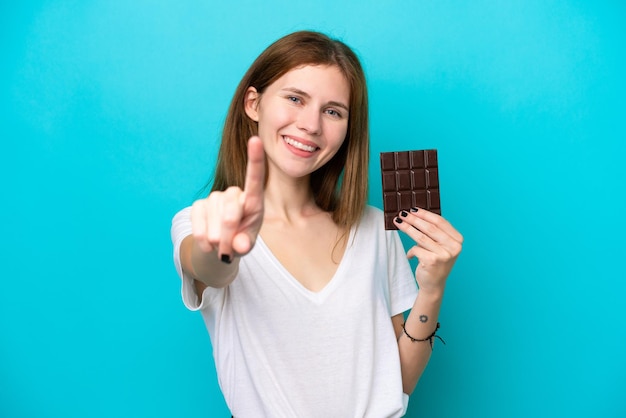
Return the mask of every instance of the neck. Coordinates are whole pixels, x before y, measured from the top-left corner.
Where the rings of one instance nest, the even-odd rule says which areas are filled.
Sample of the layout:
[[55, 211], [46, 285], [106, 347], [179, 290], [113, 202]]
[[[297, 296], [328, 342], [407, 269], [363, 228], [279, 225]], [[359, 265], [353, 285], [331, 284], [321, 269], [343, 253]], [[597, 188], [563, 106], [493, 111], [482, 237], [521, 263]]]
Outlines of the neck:
[[281, 220], [290, 222], [296, 219], [309, 216], [320, 213], [320, 209], [316, 204], [310, 185], [310, 176], [296, 179], [290, 178], [273, 178], [269, 176], [265, 191], [265, 216], [266, 220]]

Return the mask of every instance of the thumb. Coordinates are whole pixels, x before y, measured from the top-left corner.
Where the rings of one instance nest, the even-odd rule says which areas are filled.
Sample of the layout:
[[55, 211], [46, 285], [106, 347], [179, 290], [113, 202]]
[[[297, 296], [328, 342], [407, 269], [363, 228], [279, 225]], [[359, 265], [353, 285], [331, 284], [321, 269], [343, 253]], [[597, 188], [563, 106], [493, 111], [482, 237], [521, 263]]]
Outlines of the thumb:
[[236, 253], [240, 255], [244, 255], [248, 253], [252, 248], [254, 239], [249, 231], [243, 231], [236, 234], [233, 239], [232, 244], [233, 249]]

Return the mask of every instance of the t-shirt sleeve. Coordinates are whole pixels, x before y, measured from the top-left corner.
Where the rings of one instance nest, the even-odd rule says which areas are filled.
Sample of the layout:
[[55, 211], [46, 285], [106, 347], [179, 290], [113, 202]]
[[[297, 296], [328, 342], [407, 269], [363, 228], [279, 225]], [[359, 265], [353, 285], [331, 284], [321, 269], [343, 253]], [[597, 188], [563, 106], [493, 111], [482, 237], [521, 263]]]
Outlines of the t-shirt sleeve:
[[388, 273], [390, 294], [391, 310], [392, 316], [409, 310], [413, 305], [417, 296], [418, 289], [416, 281], [410, 265], [403, 245], [398, 232], [394, 230], [392, 231], [385, 231], [388, 259]]
[[201, 303], [196, 290], [194, 280], [183, 271], [180, 255], [180, 248], [184, 238], [192, 234], [192, 229], [190, 217], [192, 207], [188, 207], [178, 212], [172, 220], [171, 235], [173, 246], [173, 255], [175, 267], [178, 274], [181, 279], [181, 292], [184, 305], [189, 309], [193, 311], [202, 310], [208, 305], [209, 301], [219, 293], [223, 291], [222, 289], [215, 289], [207, 287], [204, 291]]

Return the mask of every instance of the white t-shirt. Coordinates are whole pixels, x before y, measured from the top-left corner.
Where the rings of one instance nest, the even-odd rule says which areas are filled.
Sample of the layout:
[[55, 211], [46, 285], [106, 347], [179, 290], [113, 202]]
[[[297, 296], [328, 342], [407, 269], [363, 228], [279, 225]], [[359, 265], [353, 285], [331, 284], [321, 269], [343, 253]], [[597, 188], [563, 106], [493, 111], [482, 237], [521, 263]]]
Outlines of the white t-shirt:
[[191, 278], [182, 273], [179, 252], [181, 241], [191, 233], [190, 208], [184, 209], [173, 218], [172, 233], [175, 265], [182, 280], [182, 294], [185, 305], [192, 310], [200, 310], [210, 335], [219, 383], [228, 406], [236, 418], [263, 417], [279, 418], [284, 417], [340, 418], [355, 417], [399, 417], [405, 414], [409, 396], [403, 393], [397, 341], [390, 318], [411, 308], [417, 294], [416, 283], [397, 231], [385, 231], [382, 212], [378, 208], [367, 207], [359, 224], [351, 228], [350, 237], [344, 255], [333, 278], [320, 292], [312, 292], [305, 288], [284, 268], [259, 236], [253, 250], [241, 259], [237, 278], [224, 289], [206, 288], [200, 304]]

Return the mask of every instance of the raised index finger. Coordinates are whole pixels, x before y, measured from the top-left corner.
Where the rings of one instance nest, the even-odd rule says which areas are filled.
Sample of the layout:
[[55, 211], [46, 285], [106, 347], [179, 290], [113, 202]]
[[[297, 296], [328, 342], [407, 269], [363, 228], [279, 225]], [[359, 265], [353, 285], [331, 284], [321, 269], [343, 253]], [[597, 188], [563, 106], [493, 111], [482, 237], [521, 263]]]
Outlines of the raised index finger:
[[246, 199], [258, 199], [262, 201], [265, 178], [265, 162], [263, 146], [261, 139], [257, 136], [254, 136], [249, 139], [247, 149], [248, 157], [244, 190], [246, 195]]

